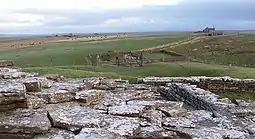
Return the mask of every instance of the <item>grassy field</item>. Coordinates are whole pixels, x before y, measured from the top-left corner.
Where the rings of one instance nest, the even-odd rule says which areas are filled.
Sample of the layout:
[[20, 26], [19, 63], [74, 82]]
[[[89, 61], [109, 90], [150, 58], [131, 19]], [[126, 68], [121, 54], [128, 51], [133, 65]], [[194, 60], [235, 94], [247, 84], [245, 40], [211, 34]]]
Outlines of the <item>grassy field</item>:
[[26, 67], [31, 67], [54, 66], [59, 66], [80, 65], [84, 65], [85, 61], [85, 57], [90, 54], [101, 53], [99, 52], [116, 51], [129, 51], [136, 50], [153, 47], [154, 46], [178, 41], [187, 37], [183, 36], [179, 36], [175, 37], [171, 36], [170, 37], [158, 38], [153, 38], [131, 39], [124, 39], [116, 41], [112, 41], [92, 43], [78, 43], [54, 44], [37, 47], [25, 48], [20, 50], [16, 50], [9, 52], [0, 52], [0, 59], [5, 59], [14, 60], [17, 66]]
[[[114, 65], [105, 64], [95, 67], [85, 64], [85, 57], [90, 54], [111, 51], [131, 51], [154, 47], [160, 45], [178, 41], [186, 39], [190, 35], [186, 34], [180, 34], [174, 35], [160, 37], [136, 38], [129, 38], [109, 41], [87, 42], [78, 42], [58, 43], [43, 45], [39, 47], [31, 47], [12, 51], [0, 52], [0, 59], [5, 59], [14, 60], [15, 65], [22, 67], [24, 71], [38, 72], [42, 74], [60, 74], [69, 77], [89, 77], [102, 76], [112, 78], [119, 78], [128, 79], [134, 83], [138, 77], [155, 76], [228, 76], [242, 78], [255, 78], [255, 65], [255, 34], [242, 34], [238, 36], [234, 34], [230, 36], [218, 37], [211, 37], [205, 41], [192, 44], [186, 44], [170, 49], [170, 51], [176, 52], [187, 56], [192, 59], [194, 59], [199, 62], [191, 62], [187, 61], [183, 62], [167, 63], [155, 63], [147, 64], [142, 67], [118, 67]], [[151, 58], [162, 58], [170, 56], [162, 53], [155, 53], [151, 54], [145, 54], [146, 57]], [[240, 94], [226, 93], [228, 94], [221, 94], [230, 98], [238, 98]], [[245, 94], [245, 98], [249, 97], [254, 98], [248, 94]], [[227, 66], [231, 64], [233, 66]]]
[[235, 35], [220, 37], [212, 37], [207, 40], [198, 43], [182, 45], [182, 46], [171, 49], [169, 50], [174, 51], [181, 53], [193, 59], [197, 60], [201, 62], [212, 64], [219, 64], [236, 66], [249, 67], [255, 67], [255, 34], [243, 33], [239, 35]]

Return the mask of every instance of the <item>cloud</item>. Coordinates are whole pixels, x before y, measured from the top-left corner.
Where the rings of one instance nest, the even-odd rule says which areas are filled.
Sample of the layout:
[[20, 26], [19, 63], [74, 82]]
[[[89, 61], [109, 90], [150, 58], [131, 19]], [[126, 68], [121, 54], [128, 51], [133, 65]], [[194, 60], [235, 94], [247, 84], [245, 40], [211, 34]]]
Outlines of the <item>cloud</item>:
[[90, 1], [84, 0], [24, 0], [2, 0], [0, 7], [0, 31], [4, 33], [12, 32], [13, 33], [50, 33], [73, 32], [108, 32], [131, 31], [175, 30], [197, 30], [207, 26], [215, 25], [217, 27], [221, 29], [255, 29], [254, 23], [255, 19], [254, 15], [255, 11], [254, 7], [255, 1], [253, 0], [94, 0]]
[[178, 4], [179, 0], [21, 0], [23, 1], [17, 0], [3, 0], [5, 1], [1, 1], [1, 3], [0, 7], [1, 11], [12, 11], [28, 9], [35, 9], [44, 11], [45, 10], [55, 10], [53, 11], [60, 10], [75, 10], [90, 11], [94, 11], [94, 12], [102, 10], [122, 9], [131, 8], [140, 8], [145, 6], [166, 5], [174, 5]]
[[[16, 30], [13, 28], [25, 28], [50, 25], [52, 26], [59, 25], [68, 26], [85, 24], [86, 25], [96, 24], [100, 24], [106, 20], [105, 24], [108, 24], [114, 20], [110, 18], [119, 18], [119, 16], [115, 17], [110, 17], [108, 19], [104, 19], [104, 13], [116, 11], [118, 12], [133, 9], [140, 9], [147, 6], [165, 6], [174, 5], [178, 4], [179, 0], [21, 0], [2, 0], [0, 7], [0, 30]], [[137, 22], [139, 19], [131, 18], [123, 18], [122, 21], [116, 21], [119, 22], [127, 22], [128, 25], [131, 22]], [[92, 17], [98, 15], [99, 15], [99, 19], [95, 19], [98, 17]], [[91, 14], [93, 16], [88, 16]]]

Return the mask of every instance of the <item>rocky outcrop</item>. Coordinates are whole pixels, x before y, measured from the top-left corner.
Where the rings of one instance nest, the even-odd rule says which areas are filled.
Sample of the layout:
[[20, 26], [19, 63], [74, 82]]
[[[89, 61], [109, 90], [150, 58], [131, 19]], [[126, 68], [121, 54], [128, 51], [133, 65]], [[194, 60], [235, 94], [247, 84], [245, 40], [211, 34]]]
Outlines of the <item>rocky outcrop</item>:
[[55, 139], [62, 138], [81, 139], [86, 138], [90, 139], [99, 138], [105, 139], [148, 138], [157, 139], [159, 138], [180, 139], [203, 138], [216, 139], [225, 137], [247, 139], [253, 138], [254, 132], [254, 111], [252, 108], [252, 102], [237, 100], [241, 105], [237, 106], [227, 99], [223, 99], [211, 92], [196, 87], [192, 85], [177, 83], [166, 84], [165, 86], [157, 87], [151, 85], [141, 84], [129, 84], [127, 80], [115, 79], [95, 78], [73, 79], [65, 78], [58, 75], [51, 75], [39, 76], [35, 73], [25, 73], [17, 69], [0, 68], [0, 75], [6, 77], [0, 79], [0, 138], [35, 139], [43, 139], [50, 138]]

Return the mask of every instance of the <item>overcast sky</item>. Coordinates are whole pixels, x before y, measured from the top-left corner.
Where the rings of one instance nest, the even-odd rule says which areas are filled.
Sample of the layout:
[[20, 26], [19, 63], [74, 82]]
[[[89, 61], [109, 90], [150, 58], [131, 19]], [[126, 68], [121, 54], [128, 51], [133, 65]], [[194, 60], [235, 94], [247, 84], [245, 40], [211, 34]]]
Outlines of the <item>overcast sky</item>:
[[0, 11], [0, 34], [7, 33], [59, 33], [78, 32], [82, 33], [105, 32], [129, 32], [152, 31], [174, 31], [197, 30], [201, 29], [207, 26], [214, 26], [220, 29], [255, 29], [255, 0], [1, 0]]

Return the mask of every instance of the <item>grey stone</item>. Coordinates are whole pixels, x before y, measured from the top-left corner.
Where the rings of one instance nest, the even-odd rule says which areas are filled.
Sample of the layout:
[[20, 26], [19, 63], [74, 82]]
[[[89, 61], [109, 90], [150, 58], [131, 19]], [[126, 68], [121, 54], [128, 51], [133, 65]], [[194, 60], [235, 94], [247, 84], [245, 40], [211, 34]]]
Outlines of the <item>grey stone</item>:
[[153, 100], [149, 101], [145, 100], [130, 100], [132, 101], [128, 101], [127, 104], [130, 105], [137, 105], [148, 106], [157, 107], [155, 108], [160, 107], [166, 107], [179, 108], [183, 107], [183, 102], [170, 101], [162, 100]]
[[210, 128], [206, 128], [202, 127], [197, 129], [193, 128], [194, 129], [188, 128], [178, 129], [179, 132], [185, 133], [189, 135], [193, 138], [204, 139], [219, 139], [229, 137], [231, 139], [251, 139], [251, 136], [250, 138], [249, 134], [239, 131], [234, 130], [230, 130], [219, 128], [214, 127]]
[[140, 116], [143, 118], [144, 118], [151, 123], [151, 125], [157, 126], [160, 127], [163, 125], [161, 124], [162, 122], [163, 115], [161, 111], [153, 110], [147, 110]]
[[186, 109], [180, 108], [165, 107], [159, 107], [158, 110], [162, 111], [166, 116], [171, 117], [184, 117], [188, 115], [187, 111], [188, 112]]
[[74, 139], [125, 139], [125, 138], [117, 134], [111, 132], [107, 130], [100, 128], [83, 128], [79, 134], [74, 137]]
[[115, 106], [109, 107], [108, 113], [112, 115], [126, 116], [131, 117], [139, 117], [145, 109], [145, 106], [133, 105], [127, 105], [123, 104], [125, 105]]
[[106, 115], [101, 114], [96, 111], [96, 110], [86, 107], [82, 107], [80, 106], [76, 103], [63, 103], [61, 104], [50, 104], [45, 107], [45, 108], [49, 113], [50, 119], [51, 117], [52, 122], [55, 127], [61, 127], [62, 129], [73, 130], [71, 129], [86, 128], [99, 128], [104, 126], [104, 118]]
[[47, 111], [38, 109], [39, 110], [27, 109], [16, 109], [16, 110], [5, 112], [0, 113], [0, 133], [9, 133], [16, 134], [14, 133], [33, 134], [46, 133], [51, 127], [51, 125], [49, 120], [47, 117]]
[[36, 96], [36, 97], [44, 99], [46, 102], [52, 104], [65, 102], [69, 102], [73, 100], [74, 100], [74, 94], [71, 92], [66, 90], [62, 90], [58, 88], [53, 87], [51, 88], [42, 90], [41, 92], [37, 92], [29, 93], [30, 94]]
[[22, 108], [26, 107], [26, 93], [25, 95], [26, 90], [25, 86], [21, 83], [10, 82], [6, 81], [0, 81], [0, 111], [4, 111], [9, 110], [15, 108]]
[[178, 137], [176, 133], [171, 131], [167, 131], [162, 128], [155, 126], [146, 126], [148, 127], [143, 127], [142, 126], [141, 131], [139, 135], [138, 134], [136, 138], [143, 139], [177, 139]]
[[118, 134], [125, 137], [133, 137], [139, 134], [141, 130], [140, 123], [138, 118], [122, 117], [116, 116], [112, 116], [114, 117], [106, 117], [105, 120], [107, 124], [107, 126], [105, 128], [109, 131], [113, 133]]
[[75, 136], [72, 132], [68, 131], [55, 128], [50, 129], [48, 132], [46, 132], [48, 133], [36, 135], [33, 139], [74, 139], [74, 135]]
[[46, 105], [47, 103], [47, 101], [45, 99], [37, 97], [38, 96], [30, 95], [26, 95], [26, 104], [27, 108], [32, 108], [33, 109], [40, 108]]
[[104, 92], [100, 90], [85, 90], [81, 91], [74, 93], [76, 94], [75, 99], [82, 103], [86, 105], [89, 105], [98, 103], [98, 101], [100, 101], [102, 97]]
[[179, 127], [184, 128], [194, 128], [198, 126], [191, 120], [185, 117], [180, 117], [176, 118], [172, 117], [166, 117], [168, 118], [164, 118], [163, 123], [164, 126], [168, 127], [172, 127], [181, 128]]
[[28, 82], [24, 82], [25, 87], [26, 85], [26, 90], [29, 92], [38, 92], [42, 90], [42, 87], [41, 82], [34, 82], [30, 81]]

